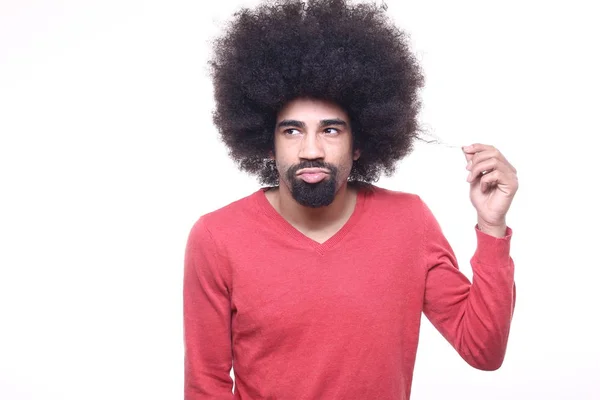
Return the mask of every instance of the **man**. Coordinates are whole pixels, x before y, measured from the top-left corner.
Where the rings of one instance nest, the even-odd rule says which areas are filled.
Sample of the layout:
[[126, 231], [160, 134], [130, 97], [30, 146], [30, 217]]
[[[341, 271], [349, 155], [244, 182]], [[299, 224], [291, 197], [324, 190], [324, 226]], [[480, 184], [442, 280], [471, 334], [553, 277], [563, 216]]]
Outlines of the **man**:
[[[505, 356], [515, 298], [514, 264], [509, 251], [512, 232], [506, 224], [506, 215], [518, 186], [515, 169], [495, 147], [477, 143], [463, 148], [469, 169], [470, 199], [476, 211], [475, 237], [478, 245], [472, 259], [473, 284], [459, 270], [455, 256], [433, 214], [417, 194], [382, 189], [372, 184], [381, 173], [392, 173], [395, 162], [408, 154], [417, 135], [418, 91], [424, 81], [402, 34], [385, 17], [382, 9], [366, 4], [351, 6], [340, 0], [317, 0], [306, 3], [288, 1], [240, 11], [224, 36], [217, 40], [212, 64], [217, 108], [213, 118], [231, 155], [243, 170], [257, 174], [265, 186], [254, 193], [198, 219], [191, 230], [185, 253], [184, 303], [185, 339], [185, 399], [213, 399], [409, 399], [422, 312], [472, 367], [487, 370], [499, 369]], [[234, 366], [235, 394], [229, 370]]]

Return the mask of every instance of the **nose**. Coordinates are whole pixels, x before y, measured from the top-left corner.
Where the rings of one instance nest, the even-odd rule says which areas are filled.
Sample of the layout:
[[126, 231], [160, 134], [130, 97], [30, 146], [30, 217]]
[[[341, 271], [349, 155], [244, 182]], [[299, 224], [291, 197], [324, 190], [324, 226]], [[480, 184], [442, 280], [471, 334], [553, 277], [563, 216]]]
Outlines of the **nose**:
[[308, 133], [303, 136], [300, 148], [299, 154], [299, 158], [308, 160], [315, 159], [323, 159], [325, 155], [321, 140], [318, 134], [312, 133]]

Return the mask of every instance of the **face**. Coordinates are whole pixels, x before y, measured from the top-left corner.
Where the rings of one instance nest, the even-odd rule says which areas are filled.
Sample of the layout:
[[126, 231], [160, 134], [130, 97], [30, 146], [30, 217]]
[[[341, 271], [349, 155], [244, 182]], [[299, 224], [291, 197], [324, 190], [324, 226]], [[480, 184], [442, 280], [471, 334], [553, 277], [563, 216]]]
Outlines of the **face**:
[[352, 167], [353, 161], [358, 159], [360, 154], [358, 150], [353, 151], [350, 120], [345, 111], [334, 103], [313, 99], [296, 99], [287, 104], [278, 114], [274, 136], [274, 156], [280, 179], [280, 189], [288, 190], [299, 204], [314, 208], [326, 206], [332, 203], [338, 190], [346, 183]]

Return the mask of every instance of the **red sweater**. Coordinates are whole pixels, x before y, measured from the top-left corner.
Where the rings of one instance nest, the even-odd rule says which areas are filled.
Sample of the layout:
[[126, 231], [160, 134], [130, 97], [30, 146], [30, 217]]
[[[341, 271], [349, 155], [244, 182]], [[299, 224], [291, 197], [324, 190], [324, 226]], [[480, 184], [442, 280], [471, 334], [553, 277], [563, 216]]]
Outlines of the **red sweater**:
[[[417, 195], [391, 191], [372, 186], [373, 191], [360, 191], [353, 215], [341, 230], [322, 245], [294, 229], [270, 204], [262, 190], [199, 218], [191, 230], [185, 253], [184, 302], [185, 349], [185, 399], [355, 400], [407, 400], [410, 396], [422, 312], [466, 361], [475, 368], [490, 370], [499, 368], [504, 358], [515, 299], [514, 264], [509, 252], [512, 231], [508, 227], [505, 238], [496, 238], [475, 229], [477, 248], [471, 260], [473, 284], [459, 271], [455, 255], [430, 210]], [[235, 394], [230, 373], [232, 366], [235, 374]]]

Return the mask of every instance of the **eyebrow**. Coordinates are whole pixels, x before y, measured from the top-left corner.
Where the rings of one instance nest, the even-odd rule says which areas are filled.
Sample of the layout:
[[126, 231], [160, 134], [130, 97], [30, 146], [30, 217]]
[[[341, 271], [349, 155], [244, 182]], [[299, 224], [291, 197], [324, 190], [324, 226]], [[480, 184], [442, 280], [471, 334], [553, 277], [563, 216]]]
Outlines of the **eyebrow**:
[[[306, 124], [301, 121], [289, 119], [280, 121], [277, 125], [277, 128], [288, 127], [306, 128]], [[319, 126], [321, 127], [334, 125], [338, 126], [347, 127], [348, 125], [344, 120], [337, 118], [331, 119], [325, 119], [320, 121]]]

